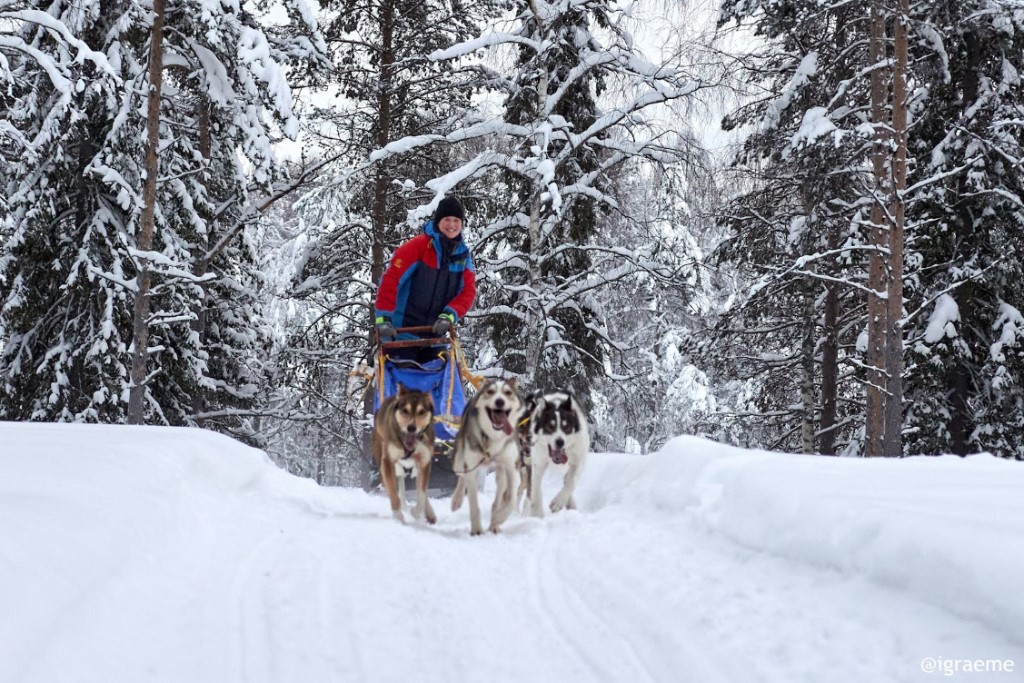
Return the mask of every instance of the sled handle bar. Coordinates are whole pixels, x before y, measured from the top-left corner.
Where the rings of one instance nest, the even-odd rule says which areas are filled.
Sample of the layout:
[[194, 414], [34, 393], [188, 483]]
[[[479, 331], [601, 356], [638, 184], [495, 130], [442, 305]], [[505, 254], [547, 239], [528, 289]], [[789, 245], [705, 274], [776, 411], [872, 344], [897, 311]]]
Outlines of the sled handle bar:
[[[375, 337], [380, 346], [383, 351], [398, 348], [417, 347], [443, 345], [449, 345], [455, 338], [454, 327], [450, 327], [447, 337], [440, 337], [422, 338], [407, 340], [384, 342], [380, 342], [379, 332], [375, 329]], [[413, 333], [432, 332], [432, 326], [418, 326], [400, 327], [396, 328], [396, 333]]]

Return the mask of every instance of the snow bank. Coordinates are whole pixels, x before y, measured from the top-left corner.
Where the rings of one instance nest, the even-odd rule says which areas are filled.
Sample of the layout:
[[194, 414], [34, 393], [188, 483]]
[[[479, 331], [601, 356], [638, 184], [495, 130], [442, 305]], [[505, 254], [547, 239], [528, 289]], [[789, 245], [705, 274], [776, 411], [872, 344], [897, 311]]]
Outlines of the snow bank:
[[[324, 488], [281, 471], [261, 452], [207, 431], [141, 427], [0, 423], [0, 606], [0, 681], [134, 681], [459, 680], [493, 665], [494, 642], [516, 642], [521, 656], [494, 681], [623, 679], [647, 666], [648, 680], [673, 680], [709, 661], [735, 681], [911, 681], [922, 656], [1016, 657], [1024, 640], [1024, 594], [1015, 589], [1018, 568], [1024, 565], [1024, 467], [987, 456], [865, 460], [784, 455], [738, 450], [694, 438], [678, 438], [655, 455], [594, 454], [577, 493], [581, 510], [536, 519], [514, 515], [500, 535], [470, 538], [466, 509], [454, 514], [438, 501], [439, 525], [395, 524], [384, 497], [356, 490]], [[403, 578], [411, 570], [432, 578], [430, 592]], [[549, 500], [559, 486], [557, 478], [544, 487]]]
[[[178, 556], [231, 543], [226, 534], [258, 534], [259, 529], [225, 528], [224, 521], [247, 508], [268, 509], [273, 501], [326, 513], [344, 503], [348, 509], [378, 503], [361, 492], [332, 492], [276, 468], [264, 453], [214, 433], [196, 429], [27, 423], [0, 423], [0, 539], [0, 603], [7, 618], [0, 618], [0, 681], [28, 680], [26, 671], [40, 659], [52, 666], [88, 657], [79, 638], [101, 625], [118, 624], [117, 614], [137, 599], [139, 577], [152, 577], [161, 594], [152, 597], [152, 623], [158, 623], [195, 594], [196, 580], [209, 582], [211, 577], [193, 577], [168, 570], [181, 564]], [[150, 630], [136, 628], [113, 634], [143, 659], [148, 651], [161, 645]], [[69, 680], [60, 668], [38, 672], [38, 680]], [[123, 676], [107, 680], [139, 680], [127, 660], [110, 664], [126, 667]], [[40, 653], [55, 647], [65, 648], [58, 657], [40, 658]], [[190, 653], [185, 660], [205, 653]]]
[[[49, 471], [57, 482], [79, 481], [82, 487], [70, 492], [63, 488], [53, 491], [54, 500], [63, 504], [71, 496], [96, 503], [98, 499], [124, 512], [138, 510], [126, 499], [141, 494], [140, 487], [153, 502], [160, 498], [181, 499], [190, 495], [256, 494], [289, 501], [327, 513], [338, 506], [338, 496], [318, 486], [311, 480], [292, 475], [277, 467], [264, 452], [214, 432], [187, 428], [76, 424], [0, 423], [0, 467], [6, 476], [0, 483], [0, 493], [16, 493], [19, 486], [37, 493], [39, 471]], [[17, 509], [17, 501], [8, 501], [0, 496], [0, 511], [6, 502], [12, 511]]]
[[1014, 589], [1024, 562], [1024, 465], [986, 455], [873, 459], [832, 458], [745, 451], [693, 437], [679, 437], [651, 456], [594, 455], [589, 462], [580, 503], [588, 509], [612, 505], [645, 505], [670, 515], [687, 514], [712, 533], [720, 534], [748, 548], [866, 578], [909, 593], [957, 615], [980, 621], [1020, 641], [1024, 640], [1024, 592]]

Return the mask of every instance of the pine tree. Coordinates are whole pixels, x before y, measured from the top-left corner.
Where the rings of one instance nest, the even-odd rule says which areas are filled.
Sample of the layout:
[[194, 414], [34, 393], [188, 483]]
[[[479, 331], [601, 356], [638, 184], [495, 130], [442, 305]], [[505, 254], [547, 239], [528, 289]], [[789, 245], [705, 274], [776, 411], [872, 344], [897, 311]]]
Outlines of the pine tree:
[[913, 111], [912, 155], [918, 159], [909, 182], [915, 192], [920, 228], [913, 236], [912, 259], [920, 264], [908, 285], [908, 307], [913, 313], [907, 333], [911, 363], [908, 372], [906, 433], [909, 453], [966, 453], [985, 450], [1024, 458], [1024, 450], [1015, 436], [1024, 425], [1024, 396], [1020, 339], [1022, 299], [1018, 285], [1022, 277], [1024, 191], [1017, 166], [1024, 153], [1024, 132], [1019, 123], [1024, 112], [1020, 75], [1024, 68], [1024, 20], [1019, 3], [990, 0], [915, 3], [912, 9], [919, 36], [914, 63], [922, 82], [929, 84]]
[[[148, 81], [147, 60], [150, 15], [137, 4], [102, 1], [52, 19], [58, 30], [106, 56], [104, 78], [79, 73], [70, 83], [47, 85], [46, 74], [22, 57], [19, 70], [31, 85], [1, 118], [19, 122], [17, 110], [41, 113], [39, 102], [74, 102], [62, 111], [44, 109], [37, 119], [50, 126], [50, 135], [36, 137], [25, 152], [36, 156], [3, 175], [14, 199], [3, 218], [11, 233], [0, 258], [5, 300], [2, 326], [11, 338], [0, 361], [7, 382], [0, 400], [5, 416], [22, 419], [123, 421], [128, 400], [132, 309], [138, 287], [139, 263], [148, 262], [154, 276], [147, 350], [146, 420], [174, 424], [195, 423], [198, 413], [228, 415], [254, 399], [260, 351], [266, 336], [253, 296], [259, 268], [241, 243], [243, 230], [253, 219], [252, 200], [257, 189], [269, 190], [279, 170], [270, 147], [280, 131], [296, 132], [282, 65], [315, 60], [317, 40], [311, 17], [302, 5], [286, 4], [293, 27], [264, 31], [249, 14], [237, 8], [214, 14], [187, 2], [172, 2], [166, 6], [159, 130], [160, 157], [152, 243], [141, 253], [138, 247], [144, 168], [139, 142], [147, 121], [139, 112]], [[36, 63], [60, 60], [64, 51], [36, 23], [27, 23], [23, 34], [41, 33]], [[37, 201], [40, 186], [53, 196]], [[252, 428], [229, 420], [245, 434]]]
[[[881, 246], [868, 290], [889, 289], [884, 299], [868, 295], [877, 305], [868, 318], [880, 321], [880, 328], [858, 338], [857, 347], [867, 351], [867, 365], [887, 365], [885, 372], [857, 372], [868, 384], [869, 452], [968, 452], [984, 449], [1010, 454], [1021, 454], [1008, 434], [1018, 426], [1020, 354], [1016, 335], [1022, 318], [1012, 282], [1020, 277], [1018, 229], [1021, 213], [1019, 174], [1008, 171], [1021, 156], [1019, 77], [1021, 63], [1018, 4], [993, 0], [964, 3], [924, 2], [898, 8], [894, 1], [877, 6], [878, 49], [871, 58], [855, 57], [848, 65], [883, 64], [884, 70], [872, 68], [878, 89], [873, 116], [881, 136], [874, 172], [880, 181], [872, 185], [824, 166], [808, 176], [842, 218], [859, 227], [825, 250], [814, 244], [789, 254], [773, 267], [767, 256], [725, 248], [730, 261], [746, 257], [788, 276], [805, 274], [803, 266], [839, 245], [842, 258], [829, 274], [842, 280], [847, 303], [840, 307], [837, 328], [855, 336], [864, 326], [860, 310], [863, 262], [851, 248], [874, 242]], [[860, 28], [848, 33], [850, 47], [863, 43], [865, 14], [853, 6], [779, 1], [757, 6], [726, 2], [734, 16], [753, 19], [759, 32], [778, 41], [784, 50], [768, 47], [764, 59], [754, 55], [754, 73], [764, 73], [773, 56], [784, 64], [813, 51], [818, 64], [838, 65], [840, 52], [826, 59], [814, 39], [828, 34], [833, 22], [846, 12]], [[739, 200], [746, 207], [763, 189], [795, 174], [786, 136], [767, 145], [756, 130], [747, 143], [771, 159], [754, 193]], [[857, 131], [854, 125], [837, 125], [837, 113], [863, 119], [865, 96], [841, 102], [826, 91], [795, 110], [801, 130], [808, 130], [813, 105], [828, 103], [826, 129]], [[796, 417], [789, 409], [800, 390], [794, 381], [785, 386], [762, 380], [763, 409], [794, 429]], [[791, 190], [757, 203], [739, 220], [738, 229], [757, 229], [768, 218], [780, 236], [785, 224], [763, 211], [801, 194]], [[899, 192], [899, 157], [889, 166], [893, 150], [900, 151], [898, 118], [902, 104], [910, 108], [906, 192]], [[889, 267], [884, 260], [900, 256], [889, 238], [906, 202], [906, 273]], [[855, 408], [848, 418], [860, 422], [859, 391], [844, 390], [840, 380], [838, 398]], [[900, 416], [900, 402], [883, 409], [884, 397], [901, 395], [893, 381], [904, 381], [906, 416]], [[862, 86], [848, 71], [836, 81], [847, 98]], [[899, 57], [905, 52], [910, 93], [899, 94]], [[798, 347], [799, 333], [772, 334], [788, 352]], [[909, 366], [902, 372], [888, 361], [900, 361], [902, 339], [907, 339]], [[767, 289], [760, 282], [741, 310], [749, 310]], [[849, 167], [865, 160], [864, 150], [848, 150]], [[778, 112], [761, 106], [764, 121], [778, 121]], [[828, 189], [828, 181], [844, 177], [844, 186]], [[736, 242], [741, 245], [757, 238], [738, 233]], [[780, 302], [756, 310], [782, 311]], [[871, 225], [883, 226], [869, 236], [864, 227]], [[896, 67], [889, 92], [889, 65]], [[893, 445], [904, 434], [906, 449]], [[784, 99], [787, 109], [796, 99], [788, 94]], [[875, 203], [869, 222], [864, 208]]]
[[[571, 387], [582, 395], [587, 395], [591, 378], [601, 372], [605, 354], [598, 308], [589, 296], [574, 297], [572, 301], [558, 302], [555, 292], [572, 287], [582, 273], [590, 273], [596, 263], [584, 246], [595, 240], [612, 205], [596, 198], [611, 193], [611, 181], [603, 164], [610, 156], [602, 144], [611, 131], [601, 130], [577, 148], [566, 135], [549, 136], [552, 131], [543, 130], [535, 140], [536, 163], [542, 179], [513, 172], [506, 179], [519, 211], [530, 212], [529, 229], [511, 245], [530, 257], [530, 274], [524, 282], [538, 297], [526, 318], [514, 315], [499, 316], [492, 327], [492, 340], [500, 354], [507, 356], [507, 369], [532, 379], [534, 371], [543, 367], [544, 381], [555, 387]], [[545, 16], [536, 5], [520, 2], [518, 6], [523, 22], [523, 35], [551, 47], [539, 53], [532, 47], [520, 47], [518, 70], [505, 107], [505, 120], [517, 126], [532, 127], [558, 124], [562, 131], [587, 131], [593, 127], [599, 114], [597, 100], [605, 89], [606, 73], [583, 65], [601, 46], [591, 34], [592, 27], [609, 28], [608, 9], [599, 4], [588, 7], [573, 6]], [[561, 191], [551, 192], [547, 203], [542, 196], [550, 187], [570, 188], [582, 181], [594, 191], [568, 200], [563, 207]], [[543, 353], [541, 342], [558, 339], [567, 344], [553, 353]], [[514, 309], [520, 296], [496, 293], [501, 303]]]
[[[89, 7], [69, 6], [52, 16], [34, 2], [4, 4], [0, 17], [0, 31], [14, 27], [0, 43], [4, 66], [0, 114], [4, 161], [0, 175], [6, 201], [2, 218], [5, 241], [0, 252], [0, 324], [5, 342], [0, 359], [0, 416], [9, 419], [119, 421], [123, 416], [128, 366], [126, 350], [130, 342], [131, 265], [125, 251], [125, 240], [134, 205], [134, 188], [105, 171], [107, 157], [125, 149], [122, 140], [110, 140], [111, 127], [122, 111], [120, 97], [124, 89], [123, 52], [107, 49], [130, 41], [130, 27], [143, 18], [135, 3], [103, 1]], [[79, 51], [89, 58], [77, 63], [73, 56]]]
[[723, 209], [721, 221], [732, 232], [715, 253], [715, 263], [737, 268], [750, 287], [728, 308], [703, 350], [717, 372], [752, 384], [750, 406], [735, 406], [735, 417], [756, 431], [759, 445], [793, 451], [835, 453], [837, 449], [857, 450], [857, 429], [862, 419], [856, 406], [863, 392], [858, 384], [857, 338], [864, 325], [863, 310], [867, 202], [871, 185], [866, 170], [867, 81], [859, 74], [866, 64], [867, 15], [857, 6], [838, 4], [831, 7], [801, 0], [787, 0], [760, 4], [723, 2], [720, 23], [751, 21], [763, 45], [739, 61], [755, 96], [724, 120], [725, 129], [750, 131], [734, 165], [742, 189]]

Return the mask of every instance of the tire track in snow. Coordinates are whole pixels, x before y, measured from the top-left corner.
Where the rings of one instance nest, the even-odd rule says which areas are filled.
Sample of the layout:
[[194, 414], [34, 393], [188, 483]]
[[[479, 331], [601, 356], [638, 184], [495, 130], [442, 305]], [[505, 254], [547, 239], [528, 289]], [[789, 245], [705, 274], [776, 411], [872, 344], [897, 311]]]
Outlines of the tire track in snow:
[[[564, 614], [579, 614], [574, 609], [575, 605], [569, 605], [562, 596], [567, 586], [562, 573], [557, 566], [558, 559], [550, 548], [551, 540], [549, 525], [545, 522], [541, 527], [541, 538], [538, 550], [531, 555], [528, 567], [528, 590], [532, 607], [545, 623], [547, 632], [557, 635], [574, 657], [589, 674], [586, 680], [614, 682], [622, 679], [598, 667], [595, 663], [607, 654], [601, 645], [604, 639], [597, 639], [592, 646], [586, 634], [580, 631], [580, 620], [559, 617]], [[591, 618], [598, 632], [606, 630], [606, 621]], [[558, 581], [554, 582], [550, 579], [552, 569], [558, 571]]]
[[[600, 558], [572, 556], [574, 549], [590, 547], [570, 542], [556, 544], [551, 564], [562, 574], [561, 583], [570, 593], [579, 607], [588, 611], [592, 618], [615, 626], [615, 631], [629, 647], [632, 660], [647, 679], [655, 683], [678, 681], [682, 671], [688, 679], [707, 683], [725, 683], [739, 679], [726, 674], [705, 655], [689, 644], [683, 633], [681, 638], [678, 623], [670, 623], [655, 610], [644, 606], [651, 600], [630, 587], [644, 582], [642, 575], [610, 575], [609, 571], [618, 563], [602, 562]], [[578, 539], [584, 529], [602, 524], [598, 516], [570, 512], [578, 519], [563, 518], [566, 535]], [[568, 578], [565, 573], [568, 566], [583, 580]], [[580, 588], [584, 585], [589, 586], [588, 597]]]
[[236, 679], [240, 683], [276, 683], [283, 680], [316, 680], [324, 683], [372, 680], [354, 629], [339, 628], [339, 624], [354, 623], [359, 619], [350, 596], [337, 588], [344, 585], [337, 576], [338, 558], [323, 541], [332, 535], [329, 523], [317, 518], [301, 520], [298, 524], [283, 522], [252, 551], [239, 566], [233, 585], [231, 603], [236, 605]]
[[[249, 553], [234, 574], [229, 589], [229, 603], [235, 606], [236, 636], [232, 641], [231, 657], [236, 666], [234, 680], [244, 683], [275, 680], [272, 654], [274, 650], [268, 628], [271, 622], [267, 608], [265, 596], [266, 582], [261, 579], [265, 574], [263, 558], [276, 546], [283, 542], [289, 536], [280, 529], [275, 529]], [[252, 590], [255, 584], [258, 590]]]
[[[321, 636], [321, 652], [336, 653], [329, 657], [332, 664], [331, 670], [336, 672], [335, 681], [371, 681], [373, 677], [363, 655], [363, 647], [357, 638], [358, 630], [353, 628], [339, 628], [338, 623], [358, 623], [358, 616], [351, 595], [351, 588], [339, 590], [349, 583], [336, 577], [339, 567], [344, 566], [344, 561], [329, 553], [320, 555], [320, 565], [317, 575], [318, 612]], [[333, 520], [327, 520], [319, 525], [318, 532], [320, 540], [331, 539], [332, 547], [343, 547], [352, 552], [360, 548], [355, 539], [347, 536], [343, 540], [338, 537], [338, 530], [329, 528]], [[339, 630], [345, 636], [339, 638]], [[343, 648], [341, 653], [335, 652]]]
[[579, 587], [581, 574], [580, 569], [584, 563], [573, 560], [569, 560], [573, 569], [574, 577], [567, 576], [567, 567], [566, 552], [561, 545], [555, 545], [550, 557], [551, 565], [555, 567], [560, 577], [560, 583], [565, 587], [573, 602], [579, 610], [587, 613], [592, 620], [606, 625], [608, 629], [616, 634], [628, 651], [629, 659], [635, 664], [631, 677], [642, 672], [644, 679], [654, 682], [658, 681], [658, 677], [654, 674], [644, 658], [633, 637], [629, 636], [629, 630], [614, 626], [617, 619], [610, 619], [599, 614], [591, 605], [598, 601], [604, 600], [611, 591], [604, 590], [595, 593], [597, 601], [586, 598]]

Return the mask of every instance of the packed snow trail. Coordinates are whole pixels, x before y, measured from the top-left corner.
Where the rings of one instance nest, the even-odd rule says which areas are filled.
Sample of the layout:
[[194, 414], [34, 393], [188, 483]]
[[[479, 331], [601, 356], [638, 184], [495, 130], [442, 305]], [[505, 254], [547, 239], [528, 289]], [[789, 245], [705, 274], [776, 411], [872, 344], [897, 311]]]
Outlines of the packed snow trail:
[[[1017, 584], [1001, 581], [1021, 567], [1020, 465], [987, 458], [973, 462], [944, 458], [888, 469], [851, 461], [756, 454], [689, 439], [675, 442], [654, 457], [595, 454], [584, 475], [578, 497], [581, 509], [535, 519], [515, 514], [499, 534], [470, 538], [467, 510], [451, 513], [445, 500], [435, 501], [439, 525], [394, 522], [385, 498], [353, 490], [324, 489], [276, 470], [261, 453], [199, 430], [0, 424], [0, 681], [13, 683], [177, 681], [190, 683], [548, 681], [815, 682], [1024, 681], [1024, 610]], [[946, 674], [921, 670], [925, 661], [1000, 660], [1003, 671]], [[557, 491], [557, 474], [544, 485], [548, 499]]]

